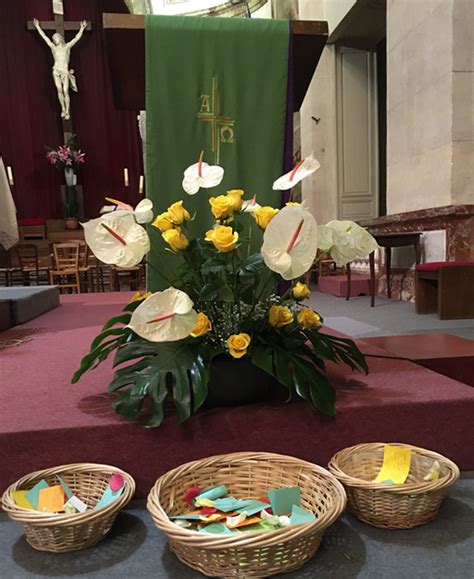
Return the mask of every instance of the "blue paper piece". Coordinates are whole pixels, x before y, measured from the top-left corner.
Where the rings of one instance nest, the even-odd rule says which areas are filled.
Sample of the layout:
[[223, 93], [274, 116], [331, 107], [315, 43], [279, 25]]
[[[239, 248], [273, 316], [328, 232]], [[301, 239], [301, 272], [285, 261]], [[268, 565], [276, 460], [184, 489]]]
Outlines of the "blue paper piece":
[[261, 501], [255, 500], [251, 500], [250, 504], [235, 510], [239, 514], [245, 511], [249, 517], [250, 516], [259, 513], [264, 509], [269, 508], [270, 505]]
[[41, 490], [49, 487], [48, 483], [43, 479], [36, 484], [33, 488], [26, 493], [25, 497], [36, 510], [38, 509], [39, 499], [39, 494]]
[[205, 527], [198, 532], [202, 533], [219, 534], [226, 535], [233, 534], [233, 531], [228, 528], [227, 526], [222, 523], [218, 522], [216, 522], [205, 526]]
[[315, 521], [317, 517], [313, 513], [306, 511], [295, 505], [294, 505], [291, 512], [290, 523], [291, 525], [295, 525], [309, 523]]
[[278, 489], [272, 490], [268, 492], [268, 497], [270, 500], [273, 514], [278, 516], [290, 514], [294, 505], [300, 506], [300, 499], [301, 489], [297, 486], [292, 487], [283, 487]]
[[66, 495], [68, 499], [72, 498], [74, 495], [70, 488], [64, 480], [58, 475], [55, 476], [63, 487]]
[[94, 508], [96, 509], [100, 509], [105, 507], [116, 500], [122, 493], [124, 488], [123, 486], [116, 491], [112, 491], [109, 485], [108, 485], [102, 496]]
[[208, 488], [201, 492], [195, 499], [201, 499], [205, 498], [210, 500], [214, 500], [223, 497], [228, 493], [228, 488], [224, 485], [220, 485]]
[[250, 499], [248, 500], [240, 500], [229, 497], [227, 498], [221, 498], [214, 500], [214, 507], [220, 511], [224, 512], [228, 512], [237, 511], [237, 509], [244, 509], [249, 506], [256, 501]]
[[179, 519], [184, 520], [201, 520], [202, 515], [201, 515], [195, 514], [197, 515], [170, 515], [169, 518], [171, 520], [175, 520]]

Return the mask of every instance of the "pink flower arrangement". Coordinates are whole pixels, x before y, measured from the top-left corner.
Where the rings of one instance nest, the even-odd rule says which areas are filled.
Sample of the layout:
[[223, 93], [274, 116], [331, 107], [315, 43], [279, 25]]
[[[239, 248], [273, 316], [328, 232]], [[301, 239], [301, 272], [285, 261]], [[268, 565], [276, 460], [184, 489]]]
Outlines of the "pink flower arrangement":
[[75, 169], [77, 169], [79, 165], [85, 163], [85, 153], [76, 147], [76, 144], [73, 138], [68, 141], [68, 144], [59, 146], [57, 150], [47, 147], [48, 151], [46, 155], [47, 160], [57, 169], [64, 169], [68, 167]]

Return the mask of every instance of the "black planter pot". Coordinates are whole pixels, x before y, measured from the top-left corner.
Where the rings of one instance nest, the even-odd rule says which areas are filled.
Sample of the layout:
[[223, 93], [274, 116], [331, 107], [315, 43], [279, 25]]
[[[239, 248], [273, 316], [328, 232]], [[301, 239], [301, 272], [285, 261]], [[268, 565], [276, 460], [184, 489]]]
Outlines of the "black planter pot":
[[213, 359], [210, 370], [210, 378], [208, 386], [208, 395], [206, 401], [206, 406], [211, 407], [245, 405], [261, 401], [269, 397], [279, 386], [278, 382], [269, 374], [252, 364], [251, 359], [247, 356], [240, 359], [234, 359], [227, 355], [221, 355]]

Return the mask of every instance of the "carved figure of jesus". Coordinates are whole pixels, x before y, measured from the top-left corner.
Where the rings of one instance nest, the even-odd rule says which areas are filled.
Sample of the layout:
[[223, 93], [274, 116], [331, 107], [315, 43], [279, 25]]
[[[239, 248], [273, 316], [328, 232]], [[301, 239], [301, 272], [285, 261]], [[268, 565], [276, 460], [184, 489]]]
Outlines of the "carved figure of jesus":
[[38, 19], [34, 18], [33, 23], [38, 32], [50, 49], [53, 54], [54, 62], [52, 70], [53, 78], [57, 91], [59, 101], [61, 105], [61, 117], [64, 119], [70, 119], [70, 107], [69, 86], [77, 93], [77, 86], [73, 68], [69, 70], [69, 64], [71, 48], [79, 42], [87, 25], [87, 21], [82, 21], [78, 32], [72, 40], [66, 43], [63, 36], [59, 33], [55, 33], [50, 40], [40, 26]]

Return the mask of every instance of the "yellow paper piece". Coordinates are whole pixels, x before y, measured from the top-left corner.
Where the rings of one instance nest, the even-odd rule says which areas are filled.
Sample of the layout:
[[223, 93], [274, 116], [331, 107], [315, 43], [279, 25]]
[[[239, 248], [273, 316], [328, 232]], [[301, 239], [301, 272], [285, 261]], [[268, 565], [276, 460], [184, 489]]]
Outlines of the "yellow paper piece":
[[31, 504], [26, 498], [25, 494], [29, 491], [25, 490], [16, 490], [18, 491], [14, 491], [13, 496], [15, 503], [19, 506], [30, 510], [34, 510], [34, 508]]
[[56, 485], [40, 490], [39, 497], [38, 510], [42, 512], [59, 512], [64, 510], [65, 498], [64, 488], [60, 485]]
[[406, 480], [410, 471], [411, 457], [411, 449], [397, 446], [385, 445], [383, 463], [381, 470], [375, 480], [375, 482], [380, 483], [388, 481], [392, 481], [393, 484], [403, 484]]

